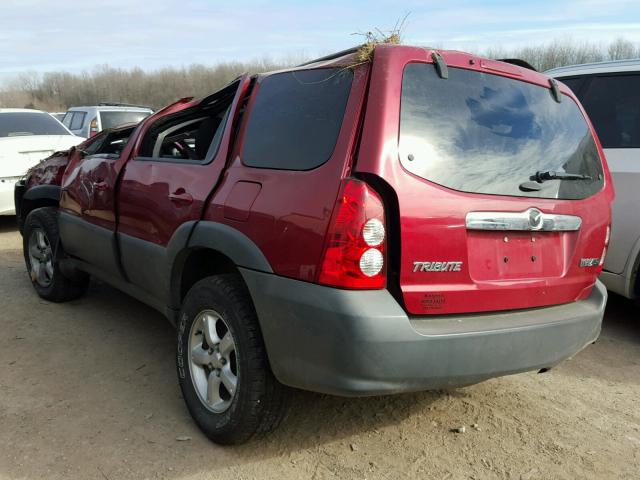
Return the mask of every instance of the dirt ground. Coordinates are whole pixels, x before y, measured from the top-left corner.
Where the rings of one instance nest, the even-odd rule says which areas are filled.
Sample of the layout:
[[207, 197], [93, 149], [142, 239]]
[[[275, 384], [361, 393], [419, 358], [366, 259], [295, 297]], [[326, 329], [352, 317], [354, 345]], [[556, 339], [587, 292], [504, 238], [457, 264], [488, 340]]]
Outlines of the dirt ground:
[[[20, 238], [11, 219], [0, 220], [0, 479], [65, 478], [109, 480], [155, 478], [167, 479], [338, 478], [533, 479], [640, 478], [640, 309], [620, 297], [611, 297], [600, 341], [548, 373], [505, 377], [462, 389], [366, 399], [345, 399], [302, 392], [296, 392], [290, 413], [277, 432], [240, 447], [219, 447], [209, 442], [194, 426], [181, 398], [174, 367], [174, 331], [160, 314], [104, 284], [92, 284], [88, 296], [67, 304], [52, 304], [39, 299], [31, 287], [24, 268]], [[452, 433], [450, 429], [465, 425], [466, 433]]]

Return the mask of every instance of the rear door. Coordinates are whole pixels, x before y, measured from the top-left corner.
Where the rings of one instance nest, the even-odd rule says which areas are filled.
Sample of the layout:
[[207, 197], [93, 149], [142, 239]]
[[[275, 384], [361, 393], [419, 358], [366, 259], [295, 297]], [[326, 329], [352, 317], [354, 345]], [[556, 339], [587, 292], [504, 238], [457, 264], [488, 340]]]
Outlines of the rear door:
[[220, 91], [191, 108], [163, 118], [149, 125], [124, 173], [118, 196], [118, 237], [124, 269], [129, 280], [157, 298], [163, 294], [167, 275], [163, 269], [166, 246], [182, 226], [182, 234], [189, 232], [195, 221], [200, 219], [208, 197], [217, 184], [226, 163], [232, 131], [233, 119], [236, 112], [239, 99], [246, 93], [251, 79], [245, 75]]
[[630, 252], [640, 237], [640, 191], [638, 187], [640, 183], [640, 74], [635, 72], [590, 76], [584, 78], [584, 85], [578, 95], [594, 126], [605, 153], [616, 188], [616, 200], [612, 206], [612, 231], [611, 244], [604, 267], [608, 271], [622, 274], [628, 261]]
[[[596, 277], [610, 215], [609, 203], [612, 193], [590, 127], [576, 102], [565, 93], [557, 103], [545, 77], [505, 64], [471, 58], [458, 53], [444, 54], [449, 74], [441, 76], [424, 51], [407, 49], [409, 56], [377, 49], [357, 169], [381, 176], [394, 189], [398, 204], [398, 243], [399, 263], [392, 266], [391, 281], [397, 281], [407, 310], [413, 314], [465, 313], [537, 307], [571, 302], [589, 295]], [[533, 181], [537, 172], [559, 172], [580, 176], [581, 180], [550, 180], [540, 183]]]

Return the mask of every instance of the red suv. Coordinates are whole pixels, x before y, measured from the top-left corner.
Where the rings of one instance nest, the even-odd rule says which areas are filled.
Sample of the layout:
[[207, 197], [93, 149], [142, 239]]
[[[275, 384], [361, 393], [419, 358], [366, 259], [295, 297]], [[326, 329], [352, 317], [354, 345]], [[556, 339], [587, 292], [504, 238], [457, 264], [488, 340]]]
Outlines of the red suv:
[[358, 63], [353, 49], [284, 71], [240, 78], [203, 100], [182, 99], [135, 125], [103, 132], [73, 150], [47, 159], [16, 187], [16, 207], [23, 226], [25, 260], [35, 289], [45, 299], [63, 302], [85, 292], [90, 275], [109, 283], [163, 312], [177, 327], [177, 371], [186, 404], [200, 428], [217, 443], [237, 443], [276, 426], [286, 410], [287, 386], [340, 395], [375, 395], [471, 384], [496, 376], [551, 367], [597, 340], [607, 296], [598, 279], [608, 240], [613, 189], [602, 151], [584, 111], [567, 87], [527, 68], [458, 52], [380, 44], [370, 62]]

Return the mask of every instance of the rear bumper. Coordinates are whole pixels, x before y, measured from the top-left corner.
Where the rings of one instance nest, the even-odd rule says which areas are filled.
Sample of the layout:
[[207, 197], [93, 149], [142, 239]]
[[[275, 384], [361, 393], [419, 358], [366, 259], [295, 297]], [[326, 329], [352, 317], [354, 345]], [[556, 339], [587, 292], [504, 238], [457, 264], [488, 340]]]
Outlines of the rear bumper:
[[600, 332], [607, 296], [605, 287], [598, 281], [589, 298], [580, 302], [544, 308], [475, 315], [409, 318], [388, 291], [348, 291], [311, 284], [248, 270], [242, 270], [258, 312], [270, 362], [275, 375], [282, 383], [298, 388], [346, 396], [360, 396], [423, 390], [476, 383], [493, 377], [551, 367], [576, 353], [597, 339]]

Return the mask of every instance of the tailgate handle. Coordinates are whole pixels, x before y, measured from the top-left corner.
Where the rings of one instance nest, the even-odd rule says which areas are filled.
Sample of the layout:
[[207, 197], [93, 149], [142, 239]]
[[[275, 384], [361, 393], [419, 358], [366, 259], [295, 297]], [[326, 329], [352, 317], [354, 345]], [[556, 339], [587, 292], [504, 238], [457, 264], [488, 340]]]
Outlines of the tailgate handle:
[[466, 216], [466, 229], [471, 230], [514, 231], [576, 231], [580, 229], [582, 220], [579, 216], [556, 214], [546, 214], [535, 208], [531, 208], [522, 212], [469, 212]]

